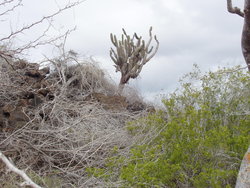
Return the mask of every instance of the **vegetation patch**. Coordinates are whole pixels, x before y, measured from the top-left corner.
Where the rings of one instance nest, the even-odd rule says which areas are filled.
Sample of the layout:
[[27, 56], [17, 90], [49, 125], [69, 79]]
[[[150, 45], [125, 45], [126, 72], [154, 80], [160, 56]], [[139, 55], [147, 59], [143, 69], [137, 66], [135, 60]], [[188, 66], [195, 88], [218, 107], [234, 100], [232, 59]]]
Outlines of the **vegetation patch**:
[[[128, 125], [128, 131], [133, 137], [135, 144], [126, 152], [123, 150], [116, 150], [115, 154], [108, 159], [105, 167], [107, 175], [119, 182], [121, 187], [230, 187], [234, 187], [242, 158], [250, 144], [250, 81], [250, 75], [237, 67], [232, 69], [223, 69], [202, 75], [197, 68], [191, 73], [185, 76], [181, 82], [181, 88], [172, 94], [163, 99], [165, 110], [133, 122]], [[101, 171], [100, 178], [105, 173]], [[92, 173], [96, 176], [100, 175], [97, 173]]]

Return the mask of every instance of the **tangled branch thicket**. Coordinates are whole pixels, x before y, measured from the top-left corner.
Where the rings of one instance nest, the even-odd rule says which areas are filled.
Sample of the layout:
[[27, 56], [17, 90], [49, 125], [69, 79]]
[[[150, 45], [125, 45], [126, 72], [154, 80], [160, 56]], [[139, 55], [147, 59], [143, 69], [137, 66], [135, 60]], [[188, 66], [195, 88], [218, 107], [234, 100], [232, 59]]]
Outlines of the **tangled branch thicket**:
[[[54, 71], [48, 74], [48, 66], [39, 70], [39, 65], [26, 62], [22, 60], [15, 62], [12, 61], [12, 66], [1, 58], [0, 67], [0, 108], [1, 112], [0, 119], [0, 149], [6, 156], [10, 158], [19, 169], [26, 169], [26, 173], [37, 183], [42, 186], [49, 187], [85, 187], [103, 185], [103, 182], [88, 175], [85, 169], [94, 166], [103, 166], [113, 147], [124, 148], [129, 145], [129, 136], [124, 128], [125, 122], [141, 116], [145, 111], [136, 114], [126, 109], [113, 110], [105, 109], [101, 103], [95, 100], [90, 97], [92, 93], [97, 92], [108, 95], [113, 95], [116, 90], [115, 85], [108, 79], [100, 68], [87, 60], [83, 63], [79, 63], [69, 66], [65, 59], [58, 58], [53, 60], [49, 60], [50, 66], [54, 67]], [[21, 180], [14, 175], [9, 173], [5, 173], [4, 165], [0, 165], [0, 187], [18, 187], [18, 184]]]

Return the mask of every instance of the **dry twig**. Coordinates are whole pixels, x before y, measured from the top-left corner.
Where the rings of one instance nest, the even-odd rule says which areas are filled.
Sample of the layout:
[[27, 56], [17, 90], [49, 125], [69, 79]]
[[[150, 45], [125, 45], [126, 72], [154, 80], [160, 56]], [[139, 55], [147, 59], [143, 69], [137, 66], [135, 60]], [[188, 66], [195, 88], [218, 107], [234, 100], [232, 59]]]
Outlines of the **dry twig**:
[[34, 182], [29, 178], [25, 172], [19, 169], [13, 165], [1, 151], [0, 152], [0, 160], [2, 160], [2, 162], [6, 165], [7, 169], [15, 173], [21, 177], [25, 180], [24, 182], [20, 184], [21, 187], [25, 186], [29, 186], [33, 188], [42, 188]]

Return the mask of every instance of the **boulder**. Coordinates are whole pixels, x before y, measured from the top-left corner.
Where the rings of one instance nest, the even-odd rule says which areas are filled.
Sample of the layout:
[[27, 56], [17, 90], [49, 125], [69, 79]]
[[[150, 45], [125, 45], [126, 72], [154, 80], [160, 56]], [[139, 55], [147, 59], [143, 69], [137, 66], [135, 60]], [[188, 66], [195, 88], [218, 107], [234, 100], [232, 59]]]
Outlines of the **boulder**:
[[[1, 108], [0, 109], [0, 127], [2, 131], [6, 131], [11, 132], [21, 127], [26, 124], [29, 120], [29, 119], [23, 110], [23, 107], [19, 106], [15, 106], [11, 104], [8, 104]], [[22, 101], [22, 105], [24, 102], [25, 101]]]
[[250, 186], [250, 145], [248, 149], [248, 150], [245, 155], [242, 161], [240, 169], [237, 180], [236, 185], [236, 187], [234, 188], [249, 188]]
[[40, 70], [27, 70], [25, 73], [25, 75], [33, 78], [38, 78], [38, 79], [43, 77], [39, 71]]
[[132, 112], [141, 111], [146, 109], [146, 105], [141, 102], [138, 101], [128, 104], [127, 109]]

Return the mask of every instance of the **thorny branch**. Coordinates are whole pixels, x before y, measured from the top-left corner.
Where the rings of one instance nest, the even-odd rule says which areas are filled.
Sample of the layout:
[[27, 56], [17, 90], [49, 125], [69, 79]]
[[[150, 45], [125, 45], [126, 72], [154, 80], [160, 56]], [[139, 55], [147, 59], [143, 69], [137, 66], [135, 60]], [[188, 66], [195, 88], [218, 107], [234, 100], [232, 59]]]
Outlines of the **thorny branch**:
[[[56, 37], [50, 37], [49, 39], [45, 39], [46, 35], [51, 27], [52, 25], [52, 19], [56, 16], [65, 11], [80, 4], [86, 0], [79, 0], [72, 3], [69, 3], [63, 7], [58, 9], [57, 11], [47, 16], [45, 16], [38, 20], [21, 28], [14, 31], [11, 31], [8, 35], [1, 38], [0, 39], [0, 46], [5, 46], [5, 42], [6, 43], [10, 44], [12, 39], [16, 38], [27, 31], [28, 31], [37, 26], [43, 24], [46, 20], [48, 23], [48, 27], [43, 30], [41, 34], [34, 39], [26, 43], [27, 44], [20, 45], [14, 48], [6, 49], [0, 49], [0, 57], [4, 59], [6, 61], [9, 57], [13, 58], [16, 57], [25, 51], [29, 49], [48, 44], [50, 44], [64, 37], [66, 33], [73, 31], [75, 28], [71, 29], [60, 35]], [[12, 7], [0, 14], [0, 16], [4, 16], [5, 15], [9, 12], [22, 5], [22, 0], [19, 0], [17, 4], [12, 6]], [[7, 4], [13, 3], [14, 1], [15, 0], [11, 0], [7, 1], [2, 2], [0, 6], [4, 6]]]
[[[106, 110], [96, 101], [88, 101], [87, 96], [94, 91], [104, 92], [114, 94], [116, 88], [108, 82], [102, 71], [89, 63], [85, 61], [86, 65], [79, 62], [73, 67], [68, 67], [66, 62], [71, 62], [70, 54], [62, 54], [62, 57], [53, 60], [53, 63], [56, 68], [55, 73], [44, 79], [46, 88], [53, 92], [54, 99], [44, 99], [44, 103], [40, 105], [37, 109], [29, 108], [25, 108], [25, 112], [29, 117], [27, 123], [11, 131], [5, 129], [0, 132], [0, 150], [8, 157], [12, 158], [16, 166], [23, 169], [27, 167], [38, 176], [42, 178], [50, 178], [50, 174], [54, 174], [60, 181], [61, 187], [89, 187], [103, 184], [100, 180], [92, 179], [87, 174], [86, 169], [92, 166], [103, 166], [112, 149], [115, 147], [123, 148], [133, 140], [128, 140], [128, 136], [126, 131], [123, 126], [125, 121], [134, 119], [143, 114], [134, 114], [128, 111], [121, 111], [115, 112]], [[2, 70], [0, 77], [0, 98], [4, 99], [4, 105], [19, 100], [18, 94], [25, 90], [35, 92], [32, 84], [25, 84], [20, 87], [18, 84], [22, 79], [15, 75], [20, 74], [25, 70], [18, 69], [17, 71]], [[0, 176], [0, 186], [5, 179]], [[46, 182], [40, 186], [51, 187], [56, 186], [48, 186]], [[17, 153], [13, 155], [8, 152], [13, 151]], [[74, 186], [69, 185], [69, 182], [74, 182]], [[63, 82], [62, 78], [66, 78], [66, 82]]]
[[[5, 6], [7, 4], [14, 2], [14, 0], [6, 0], [2, 2], [1, 1], [0, 6]], [[23, 0], [21, 0], [21, 1], [22, 1]]]
[[76, 6], [83, 2], [84, 1], [79, 1], [69, 4], [68, 3], [65, 7], [58, 9], [58, 11], [50, 15], [42, 17], [41, 19], [26, 26], [25, 26], [18, 30], [13, 32], [13, 31], [7, 36], [0, 39], [1, 42], [5, 40], [8, 40], [14, 36], [17, 36], [15, 35], [20, 34], [27, 30], [28, 30], [39, 24], [43, 23], [46, 20], [50, 20], [50, 19], [55, 17], [57, 15], [66, 10]]
[[[10, 12], [14, 11], [16, 8], [22, 5], [22, 0], [18, 0], [18, 3], [14, 5], [10, 8], [1, 13], [0, 12], [0, 16], [3, 16]], [[13, 0], [9, 1], [5, 1], [2, 3], [0, 3], [0, 6], [5, 6], [7, 3], [11, 3], [15, 1]]]

